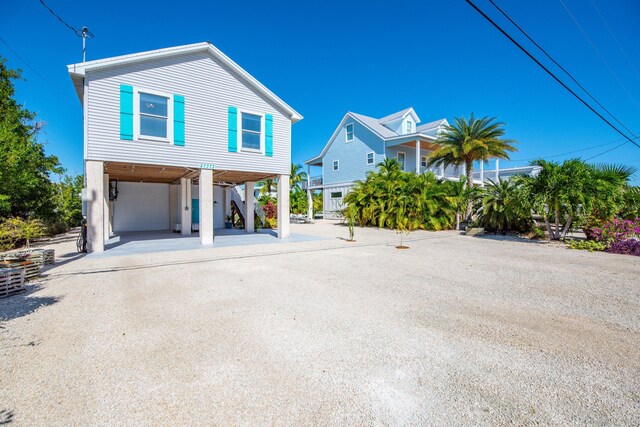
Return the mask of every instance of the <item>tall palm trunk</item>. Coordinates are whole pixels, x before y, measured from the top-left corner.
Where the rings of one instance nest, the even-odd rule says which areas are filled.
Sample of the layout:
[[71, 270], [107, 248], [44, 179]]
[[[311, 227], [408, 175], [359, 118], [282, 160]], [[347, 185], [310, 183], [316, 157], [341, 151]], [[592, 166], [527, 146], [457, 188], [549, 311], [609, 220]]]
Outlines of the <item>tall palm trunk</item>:
[[[470, 189], [473, 185], [473, 165], [472, 161], [465, 161], [465, 169], [467, 184], [467, 188]], [[470, 197], [467, 202], [466, 215], [465, 217], [466, 221], [470, 221], [472, 213], [473, 207], [473, 201]]]

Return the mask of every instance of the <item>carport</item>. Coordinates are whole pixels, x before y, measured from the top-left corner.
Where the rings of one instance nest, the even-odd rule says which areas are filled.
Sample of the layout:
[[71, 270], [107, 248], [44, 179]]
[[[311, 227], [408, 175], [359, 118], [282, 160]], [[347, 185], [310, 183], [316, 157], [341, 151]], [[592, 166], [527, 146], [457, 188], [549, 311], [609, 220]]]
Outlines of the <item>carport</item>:
[[[162, 233], [175, 244], [175, 237], [193, 237], [198, 236], [198, 244], [213, 245], [215, 231], [224, 229], [225, 216], [230, 214], [232, 201], [241, 209], [245, 222], [245, 233], [254, 233], [254, 182], [274, 177], [273, 174], [212, 169], [205, 168], [196, 169], [135, 163], [86, 161], [87, 189], [86, 196], [90, 252], [99, 252], [110, 246], [118, 237], [127, 235], [127, 239], [138, 237], [146, 241], [145, 233]], [[282, 201], [283, 215], [279, 215], [277, 238], [284, 238], [289, 236], [288, 199], [281, 196], [284, 190], [288, 193], [288, 180], [279, 179], [278, 198]], [[238, 191], [240, 184], [244, 186], [243, 194]]]

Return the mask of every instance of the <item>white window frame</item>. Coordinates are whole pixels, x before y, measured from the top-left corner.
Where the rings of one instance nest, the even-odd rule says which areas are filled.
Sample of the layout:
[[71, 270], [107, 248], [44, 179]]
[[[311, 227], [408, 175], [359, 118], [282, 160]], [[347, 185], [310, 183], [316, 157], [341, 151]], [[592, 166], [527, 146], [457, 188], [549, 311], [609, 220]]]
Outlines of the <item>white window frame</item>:
[[[398, 161], [402, 168], [401, 170], [404, 171], [406, 170], [406, 158], [407, 160], [406, 152], [400, 151], [398, 151], [396, 157]], [[400, 162], [400, 155], [401, 153], [404, 157], [403, 162]]]
[[[342, 199], [344, 196], [342, 191], [330, 191], [330, 199], [335, 200]], [[340, 196], [336, 197], [333, 196], [333, 193], [340, 193]]]
[[[351, 142], [354, 140], [355, 134], [355, 128], [353, 123], [347, 123], [345, 127], [345, 141], [347, 142]], [[351, 139], [349, 139], [349, 131], [348, 129], [350, 125], [351, 127]]]
[[[249, 153], [260, 154], [265, 155], [265, 135], [266, 131], [265, 126], [265, 113], [261, 113], [249, 110], [237, 108], [237, 146], [239, 147], [239, 151]], [[260, 125], [261, 126], [260, 135], [260, 148], [256, 149], [247, 147], [243, 147], [242, 142], [242, 114], [244, 113], [262, 117], [261, 118]]]
[[[375, 152], [367, 152], [365, 156], [365, 164], [368, 166], [374, 165], [375, 163]], [[370, 164], [369, 161], [369, 155], [373, 156], [372, 157], [372, 160]]]
[[332, 163], [332, 171], [339, 171], [339, 160], [333, 160]]
[[427, 157], [429, 156], [421, 156], [421, 160], [420, 164], [422, 168], [423, 167], [426, 168], [427, 166]]
[[411, 120], [407, 120], [405, 125], [405, 129], [407, 133], [412, 133], [413, 131], [413, 122]]
[[[174, 144], [174, 132], [173, 125], [174, 121], [173, 100], [173, 95], [167, 93], [149, 89], [137, 87], [134, 87], [134, 140], [139, 141], [152, 141]], [[167, 137], [165, 138], [145, 135], [140, 134], [140, 94], [142, 93], [163, 97], [167, 99]]]

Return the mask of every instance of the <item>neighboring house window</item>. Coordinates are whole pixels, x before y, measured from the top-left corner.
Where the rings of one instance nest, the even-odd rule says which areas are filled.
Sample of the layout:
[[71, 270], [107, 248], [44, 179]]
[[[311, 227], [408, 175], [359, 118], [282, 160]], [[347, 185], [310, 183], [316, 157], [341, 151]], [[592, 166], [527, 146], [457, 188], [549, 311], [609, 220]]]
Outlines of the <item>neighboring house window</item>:
[[409, 119], [406, 123], [406, 131], [407, 133], [411, 133], [413, 130], [413, 124]]
[[342, 198], [342, 191], [338, 191], [336, 192], [331, 192], [330, 195], [331, 198], [334, 199]]
[[346, 125], [346, 142], [348, 142], [353, 141], [354, 137], [354, 125], [351, 123]]
[[370, 152], [366, 154], [366, 164], [369, 165], [373, 165], [374, 163], [374, 152]]
[[262, 151], [262, 116], [245, 112], [241, 112], [241, 127], [242, 131], [241, 140], [241, 149], [253, 151]]
[[422, 156], [421, 159], [421, 167], [425, 167], [426, 169], [427, 165], [427, 158], [426, 156]]
[[148, 137], [162, 139], [168, 139], [169, 107], [169, 97], [143, 92], [139, 92], [139, 135], [142, 137]]
[[334, 171], [338, 171], [339, 169], [339, 162], [338, 160], [334, 160], [332, 164], [333, 170]]
[[397, 154], [397, 158], [400, 164], [401, 170], [405, 171], [405, 166], [406, 154], [403, 152], [398, 152]]

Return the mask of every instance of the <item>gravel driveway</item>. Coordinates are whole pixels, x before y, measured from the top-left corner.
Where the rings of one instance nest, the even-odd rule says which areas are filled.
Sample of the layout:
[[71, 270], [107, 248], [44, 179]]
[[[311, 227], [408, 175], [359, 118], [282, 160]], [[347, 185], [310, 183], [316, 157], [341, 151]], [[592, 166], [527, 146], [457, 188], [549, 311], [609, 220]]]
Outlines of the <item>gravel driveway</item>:
[[322, 221], [314, 225], [292, 225], [293, 233], [327, 237], [323, 240], [117, 257], [86, 257], [73, 260], [74, 241], [56, 243], [57, 255], [69, 255], [24, 295], [0, 300], [0, 424], [9, 419], [17, 425], [115, 425], [508, 425], [514, 424], [573, 425], [640, 425], [640, 258], [569, 250], [560, 246], [461, 236], [453, 232], [415, 232], [409, 237], [410, 250], [397, 250], [398, 235], [387, 230], [356, 229], [357, 244], [340, 240], [347, 235], [345, 227]]

